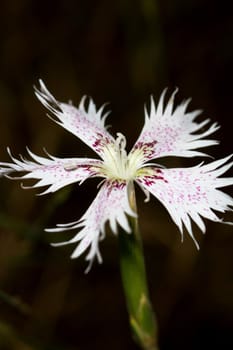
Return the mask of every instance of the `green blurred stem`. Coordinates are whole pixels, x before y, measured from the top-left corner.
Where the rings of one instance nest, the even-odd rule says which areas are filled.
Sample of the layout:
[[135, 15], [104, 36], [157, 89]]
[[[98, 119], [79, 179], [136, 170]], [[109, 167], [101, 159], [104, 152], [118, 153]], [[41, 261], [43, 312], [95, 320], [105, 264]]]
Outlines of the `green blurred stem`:
[[[143, 251], [137, 218], [129, 217], [129, 222], [131, 226], [132, 232], [129, 234], [122, 230], [119, 233], [119, 249], [121, 274], [123, 285], [129, 316], [130, 324], [134, 339], [143, 350], [158, 350], [157, 337], [157, 327], [154, 314], [152, 308], [149, 298], [146, 275]], [[129, 189], [129, 197], [131, 208], [137, 213], [136, 204], [133, 184], [130, 184]]]

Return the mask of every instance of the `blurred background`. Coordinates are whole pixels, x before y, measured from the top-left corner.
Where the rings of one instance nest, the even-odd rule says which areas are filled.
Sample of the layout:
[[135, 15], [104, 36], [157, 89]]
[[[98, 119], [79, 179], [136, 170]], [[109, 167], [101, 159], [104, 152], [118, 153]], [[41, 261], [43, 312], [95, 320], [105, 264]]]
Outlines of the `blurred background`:
[[[152, 93], [157, 101], [164, 87], [169, 87], [169, 94], [178, 86], [177, 103], [191, 96], [192, 100], [189, 109], [204, 109], [203, 117], [210, 117], [222, 125], [215, 137], [221, 140], [220, 145], [207, 151], [215, 157], [221, 157], [232, 152], [232, 115], [233, 14], [227, 1], [215, 2], [208, 0], [156, 0], [81, 1], [69, 0], [46, 1], [22, 0], [2, 0], [0, 6], [0, 109], [1, 113], [0, 150], [1, 161], [9, 161], [5, 147], [10, 146], [14, 155], [26, 154], [25, 145], [38, 155], [44, 155], [42, 147], [55, 156], [93, 156], [92, 151], [73, 136], [47, 118], [45, 109], [34, 96], [33, 88], [41, 77], [51, 92], [61, 101], [71, 100], [77, 105], [84, 94], [92, 96], [98, 107], [107, 101], [112, 112], [108, 119], [113, 134], [120, 131], [126, 135], [129, 149], [133, 144], [144, 122], [144, 105]], [[49, 243], [71, 238], [72, 233], [48, 234], [42, 230], [55, 224], [78, 220], [96, 195], [98, 181], [91, 180], [80, 186], [72, 185], [52, 195], [36, 196], [37, 190], [23, 191], [18, 182], [2, 179], [0, 185], [1, 196], [0, 207], [0, 350], [39, 350], [138, 349], [131, 339], [119, 272], [117, 240], [110, 232], [100, 246], [104, 262], [101, 266], [95, 263], [89, 275], [84, 275], [86, 263], [83, 257], [76, 260], [68, 259], [75, 246], [52, 248]], [[232, 256], [233, 240], [232, 227], [207, 222], [207, 232], [204, 237], [195, 227], [195, 235], [201, 247], [199, 253], [187, 233], [181, 245], [179, 233], [166, 211], [153, 197], [149, 203], [143, 203], [143, 194], [138, 190], [138, 203], [151, 298], [156, 311], [160, 332], [160, 350], [179, 349], [216, 349], [233, 348], [233, 261]], [[168, 166], [192, 166], [202, 160], [196, 159], [165, 159], [160, 162]]]

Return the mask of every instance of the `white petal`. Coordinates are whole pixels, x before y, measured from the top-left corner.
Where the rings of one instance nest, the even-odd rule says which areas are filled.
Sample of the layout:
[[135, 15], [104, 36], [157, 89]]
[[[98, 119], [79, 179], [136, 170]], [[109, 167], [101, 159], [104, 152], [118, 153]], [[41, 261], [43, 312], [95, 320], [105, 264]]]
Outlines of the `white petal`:
[[140, 150], [143, 152], [143, 162], [153, 159], [166, 156], [171, 156], [192, 157], [206, 154], [199, 151], [193, 151], [193, 150], [217, 144], [217, 141], [207, 139], [201, 140], [204, 138], [215, 132], [219, 127], [216, 123], [210, 125], [207, 130], [202, 130], [202, 127], [208, 123], [208, 119], [200, 123], [194, 122], [194, 119], [202, 112], [198, 110], [191, 112], [186, 112], [187, 107], [190, 100], [186, 100], [174, 109], [174, 100], [177, 89], [172, 95], [167, 104], [165, 106], [164, 99], [166, 91], [165, 89], [159, 100], [157, 110], [153, 98], [151, 98], [151, 103], [150, 112], [145, 111], [145, 123], [141, 133], [132, 150], [131, 154]]
[[13, 171], [10, 170], [6, 170], [8, 169], [2, 168], [0, 166], [0, 177], [7, 175]]
[[108, 113], [103, 114], [103, 105], [98, 111], [92, 99], [90, 99], [86, 110], [84, 104], [86, 97], [83, 98], [80, 103], [79, 108], [77, 108], [70, 104], [61, 103], [57, 101], [47, 89], [42, 81], [40, 81], [40, 89], [35, 89], [36, 95], [42, 104], [47, 108], [54, 114], [56, 118], [54, 121], [72, 133], [79, 138], [95, 151], [95, 152], [101, 156], [103, 152], [103, 147], [107, 144], [112, 143], [114, 140], [107, 130], [104, 124], [106, 118]]
[[233, 185], [233, 178], [217, 178], [228, 170], [232, 163], [226, 164], [230, 157], [224, 158], [206, 165], [201, 165], [189, 168], [165, 169], [150, 168], [154, 170], [154, 175], [138, 177], [137, 181], [140, 185], [145, 187], [148, 191], [161, 201], [182, 233], [182, 224], [184, 225], [191, 236], [197, 244], [193, 236], [191, 224], [192, 219], [204, 233], [205, 231], [205, 226], [201, 217], [218, 222], [222, 222], [222, 219], [217, 217], [213, 210], [215, 210], [223, 213], [229, 210], [233, 207], [233, 198], [218, 189], [225, 186]]
[[96, 255], [100, 263], [101, 261], [101, 257], [99, 251], [99, 241], [104, 234], [105, 225], [109, 220], [112, 231], [117, 234], [117, 224], [119, 224], [125, 231], [130, 232], [130, 227], [126, 215], [137, 216], [132, 210], [129, 205], [127, 191], [127, 185], [124, 183], [113, 182], [113, 183], [106, 181], [101, 188], [96, 198], [79, 221], [75, 222], [71, 225], [60, 225], [56, 228], [52, 229], [48, 229], [45, 231], [54, 232], [79, 228], [83, 227], [70, 241], [59, 243], [54, 245], [63, 245], [71, 243], [79, 242], [78, 245], [72, 255], [72, 259], [81, 255], [86, 250], [89, 248], [88, 254], [85, 259], [92, 262]]
[[[29, 188], [47, 186], [49, 187], [41, 194], [45, 194], [56, 191], [61, 188], [69, 184], [76, 182], [82, 182], [89, 177], [96, 176], [98, 171], [98, 167], [101, 163], [101, 161], [87, 158], [57, 158], [53, 157], [47, 158], [38, 156], [28, 150], [29, 154], [34, 161], [29, 161], [22, 158], [19, 160], [11, 156], [13, 163], [8, 163], [0, 162], [0, 171], [12, 179], [35, 179], [39, 181]], [[21, 173], [26, 171], [25, 175], [10, 177], [9, 174], [17, 172]]]

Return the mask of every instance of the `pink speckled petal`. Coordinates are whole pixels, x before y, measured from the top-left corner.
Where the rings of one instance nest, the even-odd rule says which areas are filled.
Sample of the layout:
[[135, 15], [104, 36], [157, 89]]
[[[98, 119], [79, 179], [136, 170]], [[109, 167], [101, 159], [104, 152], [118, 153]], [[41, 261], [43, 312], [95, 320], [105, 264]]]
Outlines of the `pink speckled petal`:
[[153, 159], [166, 156], [171, 156], [192, 157], [206, 154], [193, 150], [213, 145], [219, 143], [215, 140], [203, 139], [216, 131], [220, 127], [215, 123], [210, 125], [208, 129], [203, 132], [202, 127], [209, 123], [209, 118], [200, 123], [194, 122], [195, 118], [202, 112], [199, 109], [192, 112], [186, 112], [187, 107], [190, 100], [185, 101], [179, 105], [173, 110], [174, 98], [177, 90], [173, 93], [166, 106], [164, 103], [164, 99], [166, 91], [165, 89], [160, 98], [157, 108], [156, 108], [153, 97], [151, 97], [151, 101], [150, 114], [145, 108], [145, 123], [141, 133], [132, 150], [131, 153], [141, 150], [143, 154], [143, 162]]
[[233, 205], [233, 198], [218, 189], [233, 184], [233, 178], [220, 178], [218, 177], [231, 168], [233, 163], [227, 163], [231, 156], [210, 163], [206, 165], [201, 165], [189, 168], [165, 169], [158, 169], [154, 168], [154, 175], [146, 176], [137, 179], [137, 182], [157, 198], [165, 207], [178, 227], [183, 236], [183, 225], [185, 226], [190, 235], [198, 246], [192, 232], [191, 219], [198, 225], [202, 232], [205, 232], [205, 225], [201, 217], [218, 222], [222, 222], [222, 219], [218, 218], [214, 211], [224, 212], [231, 209]]
[[79, 138], [97, 153], [101, 156], [103, 152], [103, 147], [106, 145], [114, 142], [114, 139], [107, 130], [104, 124], [108, 113], [103, 114], [104, 105], [98, 111], [92, 99], [90, 99], [86, 110], [84, 105], [85, 97], [82, 99], [78, 108], [75, 107], [71, 104], [59, 103], [47, 89], [42, 81], [40, 81], [40, 89], [35, 89], [36, 95], [42, 104], [47, 108], [58, 118], [54, 121], [72, 133]]
[[[48, 154], [49, 158], [41, 157], [36, 155], [29, 150], [28, 151], [29, 154], [34, 161], [29, 161], [22, 158], [19, 160], [13, 157], [8, 149], [10, 156], [14, 163], [5, 163], [1, 162], [0, 166], [3, 172], [9, 177], [13, 179], [35, 179], [39, 181], [30, 187], [24, 187], [27, 188], [34, 188], [48, 186], [48, 188], [40, 194], [45, 194], [54, 192], [67, 185], [76, 182], [82, 182], [89, 177], [98, 176], [98, 167], [101, 163], [101, 161], [87, 158], [65, 158], [65, 159], [53, 157]], [[17, 172], [21, 173], [26, 172], [27, 174], [19, 176], [9, 176], [9, 174]]]
[[79, 221], [70, 224], [60, 225], [53, 229], [48, 229], [45, 231], [56, 232], [84, 227], [75, 236], [74, 238], [69, 241], [55, 244], [53, 245], [63, 245], [71, 243], [79, 242], [77, 247], [71, 257], [76, 258], [89, 248], [89, 252], [86, 258], [91, 264], [94, 258], [97, 257], [98, 261], [103, 262], [99, 250], [99, 240], [103, 239], [105, 235], [105, 224], [109, 221], [111, 230], [116, 234], [117, 232], [117, 223], [127, 232], [130, 232], [130, 227], [126, 215], [136, 216], [136, 215], [129, 206], [127, 190], [127, 185], [123, 182], [111, 182], [105, 181], [95, 199], [88, 209]]

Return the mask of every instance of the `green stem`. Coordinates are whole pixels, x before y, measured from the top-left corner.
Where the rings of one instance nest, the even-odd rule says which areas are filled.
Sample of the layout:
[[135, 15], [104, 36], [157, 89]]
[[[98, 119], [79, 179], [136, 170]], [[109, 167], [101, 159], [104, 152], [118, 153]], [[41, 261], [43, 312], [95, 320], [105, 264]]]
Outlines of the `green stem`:
[[[147, 350], [158, 350], [157, 339], [157, 327], [154, 314], [150, 303], [146, 277], [144, 258], [140, 234], [139, 231], [137, 218], [129, 217], [129, 224], [130, 222], [132, 232], [128, 234], [124, 231], [120, 229], [119, 236], [119, 248], [121, 273], [123, 285], [129, 316], [131, 329], [135, 340], [142, 349]], [[129, 192], [130, 204], [134, 211], [136, 211], [136, 205], [133, 186], [131, 186]]]

